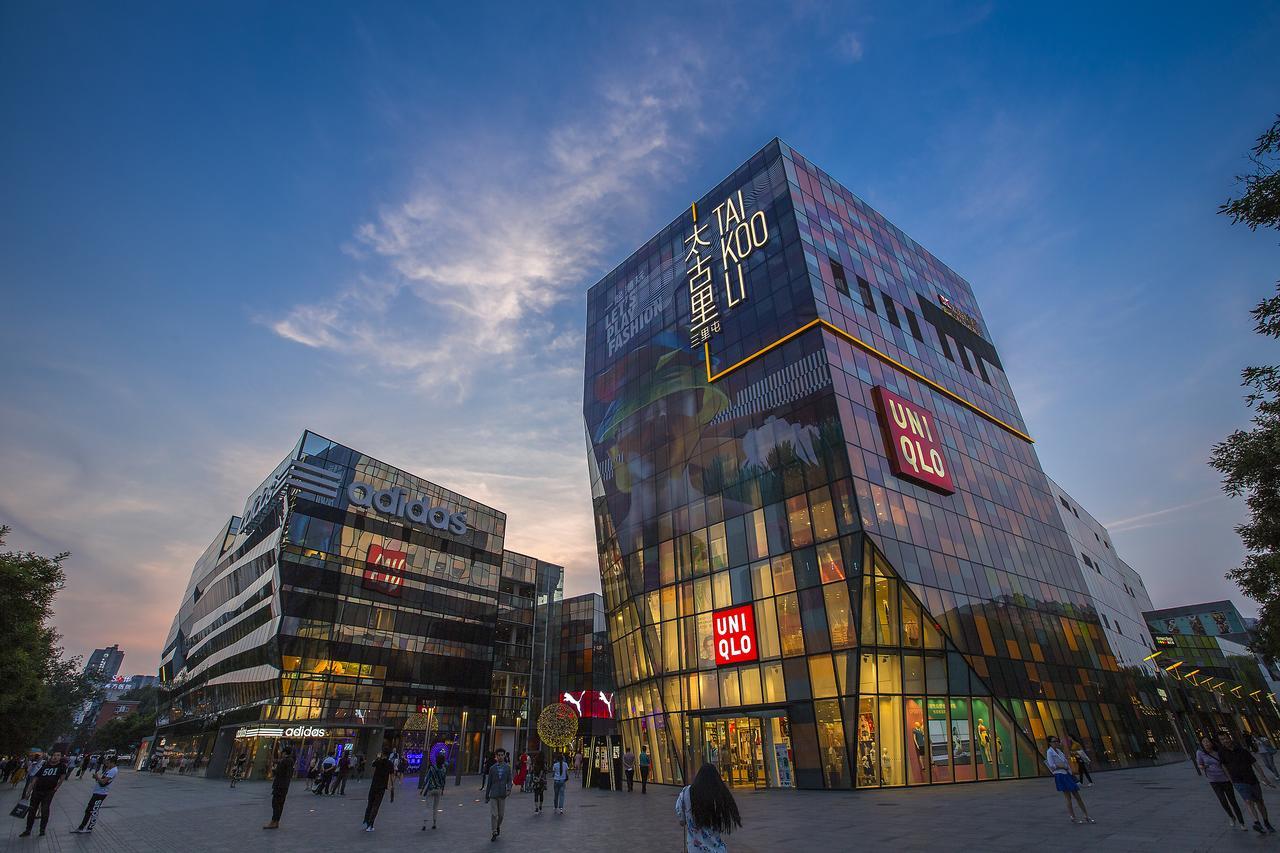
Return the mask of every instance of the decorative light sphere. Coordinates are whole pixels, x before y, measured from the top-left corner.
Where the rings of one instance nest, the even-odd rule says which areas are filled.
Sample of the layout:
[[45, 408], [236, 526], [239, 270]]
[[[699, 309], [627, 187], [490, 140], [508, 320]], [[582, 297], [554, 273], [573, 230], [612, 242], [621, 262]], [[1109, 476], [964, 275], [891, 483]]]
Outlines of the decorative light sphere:
[[565, 703], [561, 702], [546, 706], [542, 711], [537, 720], [537, 732], [543, 742], [556, 749], [567, 749], [576, 738], [578, 727], [578, 717], [572, 707]]

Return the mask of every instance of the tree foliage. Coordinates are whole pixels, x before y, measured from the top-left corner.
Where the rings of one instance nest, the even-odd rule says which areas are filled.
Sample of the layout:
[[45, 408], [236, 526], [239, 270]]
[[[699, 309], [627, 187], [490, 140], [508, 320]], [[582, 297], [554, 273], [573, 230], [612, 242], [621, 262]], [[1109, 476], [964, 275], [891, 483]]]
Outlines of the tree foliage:
[[[62, 553], [50, 558], [33, 552], [0, 552], [0, 608], [4, 609], [0, 625], [0, 686], [0, 754], [22, 751], [33, 745], [46, 746], [54, 739], [70, 731], [74, 712], [97, 690], [82, 674], [80, 658], [64, 659], [59, 636], [50, 623], [53, 601], [66, 580], [61, 564], [70, 554]], [[4, 543], [10, 528], [0, 525], [0, 547]]]
[[[1242, 385], [1248, 390], [1244, 399], [1253, 412], [1250, 429], [1235, 431], [1212, 449], [1211, 463], [1223, 476], [1223, 489], [1229, 496], [1246, 498], [1249, 520], [1236, 528], [1246, 549], [1245, 561], [1226, 575], [1260, 605], [1256, 650], [1272, 657], [1280, 657], [1280, 365], [1246, 367], [1242, 372]], [[1226, 201], [1218, 210], [1252, 229], [1280, 228], [1280, 115], [1270, 128], [1260, 136], [1250, 158], [1254, 172], [1236, 177], [1245, 190], [1239, 197]], [[1280, 283], [1275, 295], [1262, 300], [1251, 312], [1257, 333], [1280, 340]]]
[[154, 712], [141, 712], [141, 705], [139, 710], [111, 719], [98, 728], [89, 739], [89, 746], [93, 749], [114, 749], [120, 752], [131, 752], [142, 739], [153, 734], [156, 728], [156, 716]]

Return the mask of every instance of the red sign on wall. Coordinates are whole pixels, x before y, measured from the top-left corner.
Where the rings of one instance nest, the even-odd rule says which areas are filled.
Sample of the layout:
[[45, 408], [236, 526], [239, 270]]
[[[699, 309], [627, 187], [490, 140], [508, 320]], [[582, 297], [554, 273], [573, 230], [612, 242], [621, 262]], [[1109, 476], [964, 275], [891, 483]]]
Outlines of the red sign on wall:
[[890, 465], [894, 475], [945, 495], [954, 494], [955, 486], [945, 459], [936, 421], [929, 412], [906, 399], [878, 385], [872, 392], [877, 408], [885, 438]]
[[402, 573], [407, 565], [407, 552], [386, 549], [378, 545], [371, 545], [368, 552], [366, 566], [363, 577], [363, 588], [373, 589], [398, 598], [401, 594], [404, 580]]
[[713, 637], [715, 652], [715, 661], [717, 666], [758, 660], [753, 605], [749, 603], [718, 611], [713, 612]]

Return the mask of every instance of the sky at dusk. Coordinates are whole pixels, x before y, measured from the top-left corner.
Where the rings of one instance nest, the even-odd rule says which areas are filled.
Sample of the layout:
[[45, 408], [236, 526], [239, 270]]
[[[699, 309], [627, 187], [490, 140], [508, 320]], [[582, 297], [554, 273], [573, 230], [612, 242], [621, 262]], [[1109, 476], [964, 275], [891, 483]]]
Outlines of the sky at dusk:
[[119, 642], [128, 672], [152, 672], [195, 558], [307, 427], [508, 512], [507, 547], [566, 565], [568, 595], [598, 589], [581, 410], [585, 289], [772, 137], [780, 136], [972, 282], [1047, 472], [1111, 530], [1120, 554], [1142, 574], [1157, 607], [1230, 597], [1253, 613], [1222, 574], [1239, 561], [1242, 502], [1225, 499], [1206, 460], [1212, 443], [1247, 421], [1238, 370], [1277, 355], [1251, 328], [1248, 310], [1274, 287], [1280, 254], [1273, 234], [1254, 234], [1216, 214], [1255, 139], [1280, 109], [1280, 7], [1270, 3], [1210, 4], [1183, 15], [1164, 4], [879, 3], [555, 4], [96, 4], [15, 2], [0, 5], [0, 291], [0, 523], [13, 527], [6, 547], [72, 553], [55, 620], [72, 655]]

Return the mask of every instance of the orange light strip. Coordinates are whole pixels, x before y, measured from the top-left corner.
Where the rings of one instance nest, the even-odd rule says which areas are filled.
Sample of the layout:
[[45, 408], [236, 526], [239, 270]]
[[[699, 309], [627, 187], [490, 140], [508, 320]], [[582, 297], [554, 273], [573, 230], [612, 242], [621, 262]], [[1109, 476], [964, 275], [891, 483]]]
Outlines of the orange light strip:
[[704, 352], [708, 382], [715, 382], [761, 356], [814, 327], [820, 326], [891, 366], [913, 378], [1006, 431], [1029, 443], [1035, 443], [1029, 435], [976, 405], [848, 332], [821, 318], [817, 318], [760, 349], [736, 363], [716, 373], [712, 374], [709, 342], [704, 342]]

